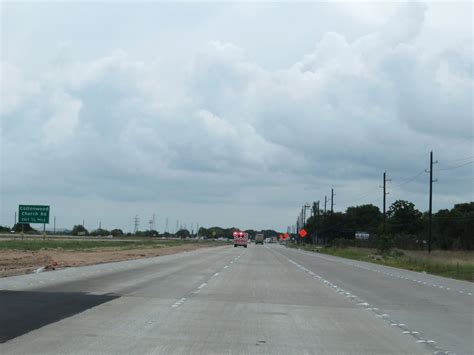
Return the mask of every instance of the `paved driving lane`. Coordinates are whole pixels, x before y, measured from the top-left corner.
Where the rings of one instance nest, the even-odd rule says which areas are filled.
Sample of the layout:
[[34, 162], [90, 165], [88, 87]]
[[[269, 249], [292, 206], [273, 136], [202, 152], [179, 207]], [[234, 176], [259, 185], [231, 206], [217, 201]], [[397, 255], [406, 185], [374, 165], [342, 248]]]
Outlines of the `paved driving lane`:
[[47, 322], [35, 330], [27, 328], [28, 319], [10, 317], [24, 333], [0, 345], [0, 353], [31, 354], [101, 353], [120, 354], [138, 353], [223, 354], [411, 354], [433, 353], [437, 349], [433, 344], [420, 342], [412, 334], [408, 335], [351, 298], [329, 286], [314, 272], [289, 256], [292, 252], [278, 246], [250, 246], [246, 248], [221, 247], [162, 257], [93, 266], [39, 274], [0, 279], [0, 290], [14, 290], [35, 312], [35, 317], [44, 318], [39, 310], [42, 306], [46, 313], [51, 305], [42, 301], [49, 295], [56, 295], [60, 301], [58, 307], [63, 308], [68, 294], [78, 302], [86, 297], [101, 297], [78, 309]]

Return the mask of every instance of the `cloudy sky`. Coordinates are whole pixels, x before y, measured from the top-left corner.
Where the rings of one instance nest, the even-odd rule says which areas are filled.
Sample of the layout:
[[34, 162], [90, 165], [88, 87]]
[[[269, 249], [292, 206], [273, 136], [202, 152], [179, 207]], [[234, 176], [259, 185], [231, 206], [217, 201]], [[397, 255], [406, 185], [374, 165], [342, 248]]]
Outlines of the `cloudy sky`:
[[388, 204], [399, 198], [413, 201], [420, 210], [427, 210], [429, 150], [435, 153], [434, 209], [451, 208], [455, 203], [473, 201], [473, 5], [469, 2], [232, 2], [102, 2], [1, 2], [1, 188], [0, 225], [11, 225], [19, 203], [49, 204], [60, 228], [85, 222], [87, 229], [98, 227], [132, 229], [132, 217], [139, 214], [143, 230], [154, 213], [159, 231], [164, 231], [166, 217], [173, 232], [178, 219], [181, 226], [214, 225], [284, 230], [295, 221], [303, 202], [322, 200], [335, 188], [335, 210], [342, 211], [349, 206], [372, 202], [381, 208], [383, 171], [392, 180], [388, 185]]

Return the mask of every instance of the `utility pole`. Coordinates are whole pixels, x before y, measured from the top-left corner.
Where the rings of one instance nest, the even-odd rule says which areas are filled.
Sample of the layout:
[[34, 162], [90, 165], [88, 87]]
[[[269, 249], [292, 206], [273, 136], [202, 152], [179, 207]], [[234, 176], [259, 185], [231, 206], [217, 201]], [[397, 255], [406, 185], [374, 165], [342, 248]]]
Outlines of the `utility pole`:
[[54, 216], [53, 222], [54, 220], [53, 224], [54, 222], [53, 227], [53, 233], [56, 234], [56, 216]]
[[320, 201], [318, 200], [317, 202], [316, 217], [315, 216], [316, 222], [315, 220], [316, 224], [316, 244], [318, 244], [319, 240], [319, 235], [317, 231], [321, 229], [319, 229], [320, 213]]
[[431, 253], [432, 235], [432, 186], [433, 182], [435, 182], [438, 180], [433, 180], [433, 164], [437, 163], [437, 161], [433, 162], [433, 153], [431, 150], [430, 155], [430, 159], [429, 180], [429, 216], [428, 237], [428, 253]]
[[331, 189], [331, 214], [333, 214], [334, 198], [334, 191], [332, 187]]
[[[311, 210], [311, 204], [309, 203], [305, 203], [304, 208], [303, 206], [305, 213], [305, 218], [304, 223], [306, 226], [306, 209], [309, 209], [310, 211], [310, 213], [312, 213]], [[311, 215], [312, 217], [312, 214]]]
[[306, 219], [306, 211], [305, 204], [302, 208], [302, 224], [303, 228], [305, 227]]
[[165, 232], [168, 233], [169, 233], [169, 222], [168, 217], [166, 217], [165, 228]]
[[101, 228], [101, 221], [99, 221], [99, 231]]
[[327, 205], [328, 199], [327, 201], [327, 196], [325, 195], [324, 210], [325, 215], [327, 211]]
[[386, 195], [390, 194], [386, 191], [386, 182], [392, 181], [391, 180], [386, 178], [386, 172], [384, 172], [383, 175], [383, 186], [381, 186], [379, 187], [383, 188], [383, 229], [385, 232], [386, 216]]
[[[17, 218], [17, 213], [15, 210], [14, 217], [14, 225], [13, 226], [17, 225], [16, 224]], [[14, 230], [14, 227], [13, 228]]]

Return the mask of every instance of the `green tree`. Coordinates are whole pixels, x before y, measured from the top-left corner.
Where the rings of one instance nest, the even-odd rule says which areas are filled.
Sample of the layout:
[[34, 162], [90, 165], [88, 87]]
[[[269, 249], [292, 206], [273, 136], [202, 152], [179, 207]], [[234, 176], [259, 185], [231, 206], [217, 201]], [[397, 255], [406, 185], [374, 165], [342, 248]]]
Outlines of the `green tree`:
[[185, 238], [190, 236], [190, 232], [186, 229], [180, 229], [176, 234], [177, 236], [181, 238]]
[[108, 230], [99, 228], [100, 229], [95, 230], [90, 233], [91, 236], [106, 236], [110, 235], [110, 232]]
[[82, 225], [75, 225], [72, 230], [71, 233], [73, 235], [87, 235], [89, 234], [86, 228]]
[[111, 236], [117, 237], [122, 236], [124, 234], [122, 230], [120, 229], [113, 229], [110, 233], [113, 235]]
[[376, 232], [379, 225], [382, 222], [383, 216], [379, 208], [371, 204], [364, 205], [353, 207], [348, 207], [346, 211], [346, 217], [347, 227], [354, 233], [357, 231], [365, 231], [373, 234]]
[[329, 244], [335, 239], [340, 238], [349, 239], [354, 237], [354, 232], [348, 227], [346, 213], [338, 212], [331, 213], [327, 212], [327, 213], [310, 217], [307, 222], [305, 228], [309, 235], [304, 238], [297, 237], [305, 243], [311, 243], [313, 240], [312, 236], [317, 235], [319, 240]]
[[31, 227], [31, 225], [27, 223], [23, 224], [18, 223], [14, 225], [13, 230], [18, 233], [23, 231], [25, 233], [38, 233], [36, 232], [38, 231]]
[[6, 226], [0, 226], [0, 233], [8, 233], [10, 232], [10, 228]]
[[144, 231], [137, 231], [135, 234], [135, 236], [142, 237], [157, 237], [159, 234], [159, 232], [155, 230], [146, 230]]
[[387, 220], [390, 234], [408, 234], [415, 235], [423, 230], [423, 226], [422, 219], [423, 213], [415, 208], [414, 204], [410, 202], [402, 200], [397, 200], [390, 206], [387, 212]]
[[439, 211], [433, 215], [433, 227], [434, 231], [433, 235], [435, 245], [443, 249], [455, 249], [474, 250], [474, 202], [467, 203], [456, 204], [452, 210], [444, 209]]

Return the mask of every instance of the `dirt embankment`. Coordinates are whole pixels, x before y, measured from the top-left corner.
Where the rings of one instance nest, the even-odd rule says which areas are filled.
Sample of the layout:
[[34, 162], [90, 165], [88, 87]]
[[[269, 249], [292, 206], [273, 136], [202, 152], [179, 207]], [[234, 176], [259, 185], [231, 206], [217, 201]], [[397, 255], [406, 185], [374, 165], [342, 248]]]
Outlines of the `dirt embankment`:
[[197, 249], [210, 246], [205, 244], [185, 244], [181, 245], [158, 248], [123, 250], [72, 251], [54, 250], [27, 251], [0, 250], [0, 277], [4, 277], [29, 273], [32, 272], [38, 268], [57, 264], [56, 268], [62, 268], [89, 265], [111, 262], [173, 254]]

